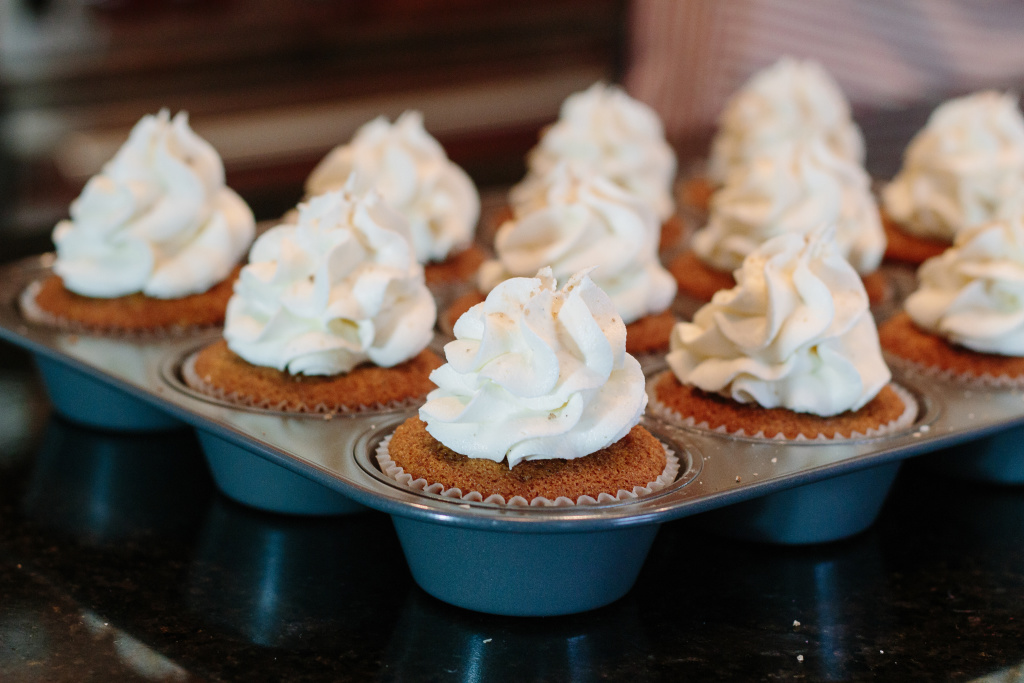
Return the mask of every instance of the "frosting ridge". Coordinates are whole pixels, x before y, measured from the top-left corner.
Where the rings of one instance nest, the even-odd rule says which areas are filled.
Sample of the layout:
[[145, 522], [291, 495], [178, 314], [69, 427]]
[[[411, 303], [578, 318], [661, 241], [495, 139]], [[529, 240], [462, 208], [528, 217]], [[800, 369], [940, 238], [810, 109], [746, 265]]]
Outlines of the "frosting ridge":
[[1024, 183], [1024, 120], [1018, 108], [1015, 96], [994, 91], [985, 91], [943, 102], [931, 115], [925, 127], [914, 136], [906, 150], [902, 168], [882, 192], [883, 205], [887, 213], [907, 231], [923, 237], [951, 241], [959, 230], [996, 219], [1012, 217], [1023, 208], [1019, 189]]
[[693, 235], [692, 248], [702, 260], [719, 270], [729, 272], [741, 266], [744, 258], [767, 239], [788, 232], [807, 234], [823, 224], [835, 224], [836, 239], [843, 254], [860, 274], [870, 273], [878, 268], [887, 245], [876, 202], [871, 194], [869, 177], [860, 165], [839, 156], [821, 139], [811, 138], [781, 142], [752, 156], [747, 165], [732, 172], [722, 188], [713, 195], [708, 224]]
[[527, 277], [547, 265], [559, 283], [565, 283], [577, 271], [594, 266], [591, 277], [611, 298], [617, 310], [627, 324], [651, 313], [658, 313], [668, 308], [676, 293], [675, 279], [662, 267], [658, 256], [659, 222], [650, 207], [640, 198], [624, 190], [606, 178], [586, 171], [580, 166], [562, 163], [532, 186], [528, 207], [500, 227], [495, 238], [496, 259], [483, 263], [477, 279], [482, 290], [489, 291], [510, 277]]
[[942, 254], [926, 261], [918, 270], [919, 288], [905, 300], [905, 309], [916, 325], [954, 343], [979, 352], [1015, 356], [1024, 356], [1024, 215], [1011, 220], [1001, 220], [968, 228], [958, 233], [954, 245]]
[[825, 416], [862, 408], [892, 377], [881, 356], [876, 327], [868, 309], [868, 299], [858, 275], [840, 253], [828, 227], [806, 235], [788, 233], [772, 238], [750, 254], [736, 273], [737, 287], [716, 293], [711, 302], [698, 310], [691, 323], [681, 322], [673, 329], [667, 362], [679, 381], [742, 403], [755, 402], [766, 408], [780, 407]]
[[820, 138], [840, 157], [862, 166], [865, 153], [862, 133], [852, 119], [849, 104], [838, 85], [822, 66], [814, 61], [783, 57], [771, 66], [756, 73], [729, 99], [719, 120], [719, 128], [713, 140], [707, 173], [716, 184], [724, 184], [730, 171], [745, 164], [752, 156], [781, 141], [809, 138]]
[[69, 290], [87, 297], [112, 298], [140, 292], [150, 297], [170, 299], [203, 292], [229, 275], [253, 240], [256, 222], [247, 204], [225, 184], [223, 163], [215, 150], [190, 129], [186, 112], [179, 112], [172, 120], [167, 109], [145, 116], [134, 126], [126, 142], [96, 176], [92, 177], [70, 208], [70, 219], [60, 221], [52, 232], [57, 254], [54, 269]]
[[454, 328], [456, 339], [445, 346], [446, 363], [430, 376], [437, 385], [419, 411], [429, 433], [449, 448], [468, 457], [507, 461], [510, 468], [524, 460], [583, 457], [620, 440], [639, 420], [647, 404], [643, 374], [637, 361], [625, 351], [626, 328], [607, 295], [591, 281], [586, 271], [574, 274], [560, 290], [549, 268], [541, 270], [536, 277], [507, 279], [492, 290], [484, 302], [473, 307], [459, 319]]
[[318, 164], [307, 180], [306, 193], [311, 196], [342, 187], [354, 171], [357, 175], [356, 189], [361, 192], [373, 188], [408, 220], [409, 234], [419, 262], [441, 261], [468, 246], [474, 237], [480, 211], [480, 201], [477, 189], [463, 169], [449, 160], [442, 146], [425, 130], [421, 112], [405, 111], [392, 125], [382, 116], [362, 125], [348, 144], [336, 147]]
[[298, 224], [283, 224], [266, 232], [255, 242], [228, 304], [224, 333], [230, 349], [251, 364], [274, 367], [292, 374], [329, 375], [343, 373], [366, 361], [385, 367], [392, 367], [416, 355], [431, 341], [437, 308], [424, 283], [423, 270], [402, 233], [404, 219], [372, 191], [364, 194], [354, 192], [353, 183], [341, 190], [326, 193], [299, 205]]
[[675, 153], [665, 139], [664, 128], [657, 114], [645, 104], [632, 98], [621, 88], [598, 82], [586, 90], [569, 96], [562, 104], [559, 120], [546, 131], [528, 156], [529, 176], [545, 176], [560, 162], [580, 163], [640, 197], [655, 210], [659, 220], [664, 221], [672, 215], [675, 209], [672, 189], [677, 165]]

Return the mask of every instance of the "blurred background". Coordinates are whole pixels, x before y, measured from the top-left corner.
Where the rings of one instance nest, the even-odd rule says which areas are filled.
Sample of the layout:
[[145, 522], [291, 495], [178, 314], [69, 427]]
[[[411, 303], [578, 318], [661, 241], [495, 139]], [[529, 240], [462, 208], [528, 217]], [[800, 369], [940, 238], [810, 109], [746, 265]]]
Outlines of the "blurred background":
[[188, 110], [193, 128], [219, 151], [225, 162], [228, 183], [249, 202], [259, 220], [279, 216], [301, 199], [304, 179], [324, 153], [349, 139], [357, 127], [381, 113], [393, 118], [409, 107], [423, 110], [427, 128], [482, 187], [508, 185], [524, 173], [523, 155], [535, 141], [539, 128], [555, 118], [563, 97], [600, 79], [614, 79], [622, 72], [627, 3], [611, 0], [520, 0], [513, 4], [465, 0], [45, 0], [0, 0], [0, 261], [50, 249], [49, 232], [88, 179], [116, 151], [140, 116], [163, 108]]
[[381, 113], [393, 117], [409, 107], [423, 110], [427, 127], [484, 190], [504, 188], [522, 177], [524, 155], [567, 95], [601, 79], [618, 82], [660, 112], [683, 167], [704, 154], [722, 103], [750, 74], [785, 54], [817, 58], [832, 72], [851, 100], [869, 143], [869, 171], [883, 178], [895, 171], [902, 147], [940, 99], [982, 87], [1017, 88], [1024, 73], [1024, 3], [1007, 0], [907, 0], [898, 4], [877, 0], [733, 0], [519, 0], [515, 3], [453, 0], [0, 0], [0, 262], [50, 249], [49, 232], [87, 180], [114, 153], [140, 116], [165, 108], [190, 111], [192, 127], [222, 154], [230, 184], [250, 203], [259, 220], [280, 216], [300, 199], [305, 176], [328, 150], [347, 141], [358, 126]]

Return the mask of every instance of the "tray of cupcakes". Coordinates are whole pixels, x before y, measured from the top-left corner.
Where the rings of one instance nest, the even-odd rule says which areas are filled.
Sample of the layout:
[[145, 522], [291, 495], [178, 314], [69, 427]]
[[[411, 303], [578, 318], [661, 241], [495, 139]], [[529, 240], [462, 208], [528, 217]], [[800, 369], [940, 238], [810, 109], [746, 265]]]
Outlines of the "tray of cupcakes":
[[[144, 118], [114, 159], [90, 182], [54, 235], [57, 252], [6, 266], [0, 279], [0, 337], [33, 351], [56, 409], [73, 421], [103, 429], [147, 432], [187, 425], [197, 430], [217, 486], [237, 502], [283, 514], [346, 514], [373, 507], [392, 516], [415, 580], [430, 593], [453, 604], [499, 614], [544, 615], [578, 612], [607, 604], [630, 590], [661, 522], [700, 513], [709, 526], [737, 537], [791, 544], [831, 541], [860, 532], [874, 521], [902, 459], [964, 443], [941, 456], [954, 471], [968, 472], [978, 444], [1003, 457], [1024, 414], [1013, 350], [1015, 271], [1024, 261], [1020, 223], [1000, 223], [957, 245], [908, 311], [925, 340], [914, 340], [900, 328], [882, 338], [894, 370], [883, 359], [864, 270], [849, 263], [856, 244], [843, 239], [845, 206], [863, 203], [821, 170], [834, 163], [820, 145], [788, 145], [782, 153], [808, 172], [785, 178], [809, 204], [754, 240], [723, 240], [737, 247], [731, 280], [686, 322], [677, 321], [676, 282], [658, 262], [666, 221], [658, 198], [670, 197], [675, 167], [654, 114], [616, 89], [597, 86], [570, 99], [531, 157], [531, 174], [513, 195], [490, 261], [473, 235], [480, 199], [451, 165], [415, 115], [372, 122], [320, 165], [299, 208], [255, 240], [251, 214], [224, 185], [220, 160], [179, 115]], [[633, 187], [612, 172], [643, 155], [652, 149], [653, 181]], [[873, 233], [860, 262], [878, 265]], [[1004, 341], [972, 346], [964, 330]], [[934, 345], [949, 347], [956, 361], [936, 360]], [[849, 172], [848, 184], [860, 193], [864, 177]], [[588, 147], [571, 136], [604, 140]]]

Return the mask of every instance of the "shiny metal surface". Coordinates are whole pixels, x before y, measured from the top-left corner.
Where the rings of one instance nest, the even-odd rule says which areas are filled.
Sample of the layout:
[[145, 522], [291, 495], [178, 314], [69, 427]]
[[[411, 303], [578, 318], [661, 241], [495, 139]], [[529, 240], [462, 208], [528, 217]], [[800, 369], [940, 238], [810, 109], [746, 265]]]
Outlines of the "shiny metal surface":
[[398, 421], [402, 414], [373, 414], [322, 416], [290, 416], [223, 405], [187, 391], [166, 370], [203, 343], [217, 338], [216, 331], [195, 337], [159, 340], [116, 339], [72, 334], [29, 323], [20, 316], [16, 299], [26, 284], [47, 274], [51, 256], [45, 254], [0, 268], [0, 337], [38, 354], [64, 362], [160, 408], [190, 424], [248, 448], [252, 453], [340, 492], [367, 506], [402, 516], [481, 529], [509, 529], [548, 532], [586, 531], [667, 521], [812, 482], [907, 458], [982, 436], [1024, 422], [1024, 393], [1018, 390], [968, 388], [894, 369], [897, 381], [922, 399], [923, 409], [913, 429], [883, 438], [824, 445], [742, 440], [668, 426], [658, 426], [659, 435], [700, 459], [700, 474], [690, 482], [633, 502], [595, 507], [523, 509], [464, 504], [399, 489], [371, 475], [355, 456], [358, 447], [383, 426]]

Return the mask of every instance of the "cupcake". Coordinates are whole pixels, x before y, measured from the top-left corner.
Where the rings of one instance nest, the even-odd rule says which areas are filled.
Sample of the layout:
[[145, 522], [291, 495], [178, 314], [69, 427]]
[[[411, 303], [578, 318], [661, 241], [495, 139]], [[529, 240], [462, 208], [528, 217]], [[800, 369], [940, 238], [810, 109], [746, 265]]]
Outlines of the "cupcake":
[[957, 234], [954, 245], [939, 256], [927, 260], [918, 270], [919, 288], [906, 299], [903, 313], [892, 318], [880, 328], [881, 345], [886, 351], [925, 373], [996, 386], [1024, 386], [1024, 217], [1018, 216], [964, 229]]
[[684, 205], [699, 212], [708, 211], [713, 191], [726, 183], [729, 173], [738, 168], [743, 168], [767, 149], [781, 142], [805, 139], [820, 139], [837, 157], [859, 166], [863, 166], [865, 155], [863, 136], [851, 116], [850, 106], [836, 82], [818, 62], [784, 57], [773, 65], [754, 74], [728, 101], [719, 120], [705, 172], [694, 176], [682, 185], [681, 196]]
[[533, 278], [513, 278], [498, 285], [485, 300], [463, 315], [455, 326], [456, 340], [445, 345], [447, 363], [430, 375], [436, 385], [417, 415], [405, 421], [379, 449], [378, 460], [384, 473], [409, 487], [468, 500], [529, 505], [607, 502], [630, 499], [660, 489], [675, 478], [679, 461], [652, 435], [638, 423], [645, 410], [644, 376], [637, 361], [625, 351], [626, 329], [609, 297], [591, 281], [586, 271], [574, 275], [559, 289], [550, 269], [544, 269]]
[[[559, 283], [565, 284], [575, 272], [594, 266], [591, 276], [596, 284], [607, 293], [627, 327], [626, 351], [637, 353], [666, 349], [674, 318], [668, 309], [675, 296], [676, 287], [672, 277], [661, 265], [657, 254], [658, 220], [647, 203], [603, 176], [587, 172], [575, 165], [560, 164], [547, 175], [544, 190], [533, 195], [531, 205], [520, 215], [502, 225], [495, 238], [496, 258], [482, 264], [477, 281], [482, 291], [490, 291], [509, 278], [528, 276], [548, 266]], [[449, 325], [473, 305], [483, 300], [483, 293], [473, 292], [456, 301], [446, 314]]]
[[632, 98], [619, 87], [596, 83], [585, 91], [570, 95], [562, 104], [559, 120], [547, 128], [527, 157], [528, 175], [510, 194], [512, 209], [518, 216], [524, 202], [528, 204], [531, 197], [543, 193], [549, 182], [544, 178], [562, 163], [577, 165], [603, 176], [639, 198], [653, 210], [661, 226], [659, 242], [663, 249], [678, 242], [683, 236], [683, 227], [676, 215], [673, 188], [676, 171], [676, 155], [665, 138], [663, 126], [657, 114], [645, 104]]
[[674, 422], [740, 436], [803, 440], [849, 438], [882, 434], [911, 424], [917, 409], [907, 392], [890, 383], [891, 374], [882, 358], [877, 333], [860, 278], [844, 257], [829, 228], [806, 234], [788, 233], [772, 238], [749, 254], [736, 274], [737, 287], [719, 293], [695, 315], [692, 323], [679, 323], [674, 329], [667, 361], [670, 369], [651, 381], [654, 413]]
[[808, 234], [822, 224], [834, 224], [837, 248], [863, 278], [871, 303], [881, 302], [887, 294], [887, 282], [878, 270], [886, 244], [877, 206], [870, 189], [870, 179], [860, 165], [835, 153], [822, 137], [778, 142], [748, 158], [745, 166], [734, 168], [723, 187], [714, 196], [707, 225], [693, 235], [690, 249], [677, 256], [669, 265], [682, 293], [699, 302], [709, 301], [716, 291], [732, 288], [735, 282], [731, 273], [740, 267], [747, 256], [768, 239], [785, 233]]
[[408, 235], [420, 264], [425, 264], [425, 279], [430, 286], [468, 281], [485, 258], [484, 252], [473, 243], [480, 212], [480, 198], [475, 186], [467, 174], [449, 159], [441, 145], [424, 129], [422, 113], [406, 110], [392, 125], [382, 116], [362, 126], [348, 144], [336, 147], [314, 169], [306, 183], [307, 197], [341, 188], [354, 171], [357, 175], [357, 192], [375, 188], [385, 201], [405, 217], [408, 223]]
[[882, 191], [883, 218], [889, 237], [887, 258], [918, 264], [943, 252], [961, 230], [997, 219], [1016, 217], [1022, 207], [1019, 189], [1024, 183], [1024, 122], [1014, 96], [986, 91], [947, 101], [932, 113], [925, 127], [914, 136], [905, 153], [902, 169]]
[[255, 223], [251, 210], [235, 192], [225, 186], [224, 168], [216, 151], [189, 128], [187, 114], [181, 111], [172, 119], [166, 109], [154, 116], [146, 115], [136, 124], [125, 143], [97, 175], [90, 179], [70, 208], [70, 219], [59, 222], [53, 232], [56, 254], [52, 277], [31, 286], [22, 297], [23, 311], [29, 319], [65, 328], [101, 333], [161, 334], [221, 324], [238, 266], [254, 237]]
[[299, 207], [297, 224], [281, 224], [262, 235], [254, 244], [228, 305], [223, 340], [199, 351], [186, 362], [183, 374], [187, 383], [201, 392], [242, 405], [297, 412], [346, 412], [403, 405], [422, 398], [431, 388], [428, 374], [442, 362], [426, 348], [431, 339], [437, 311], [405, 233], [404, 218], [381, 200], [375, 191], [358, 193], [354, 182], [344, 188], [315, 197]]

